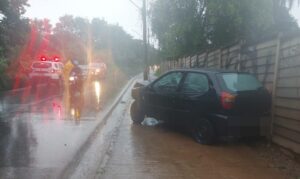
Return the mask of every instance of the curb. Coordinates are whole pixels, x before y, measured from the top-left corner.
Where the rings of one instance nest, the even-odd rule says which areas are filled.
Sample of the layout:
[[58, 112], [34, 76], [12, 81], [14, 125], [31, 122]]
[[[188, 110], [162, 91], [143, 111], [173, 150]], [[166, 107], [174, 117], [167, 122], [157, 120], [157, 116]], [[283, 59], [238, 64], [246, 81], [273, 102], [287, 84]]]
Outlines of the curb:
[[75, 154], [73, 159], [68, 163], [58, 175], [58, 178], [69, 178], [79, 164], [82, 159], [82, 158], [86, 152], [92, 144], [95, 139], [103, 126], [104, 126], [110, 116], [120, 102], [122, 98], [124, 95], [132, 85], [135, 80], [136, 80], [137, 76], [129, 80], [125, 86], [116, 98], [112, 104], [107, 110], [104, 115], [93, 130], [91, 132], [88, 136], [88, 137]]

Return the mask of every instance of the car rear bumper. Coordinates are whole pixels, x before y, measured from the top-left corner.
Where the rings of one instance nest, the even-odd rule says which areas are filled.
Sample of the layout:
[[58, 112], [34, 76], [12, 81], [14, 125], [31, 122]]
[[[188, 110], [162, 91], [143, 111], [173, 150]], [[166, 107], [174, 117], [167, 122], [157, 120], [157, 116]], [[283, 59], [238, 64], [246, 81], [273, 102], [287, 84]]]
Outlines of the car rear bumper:
[[30, 79], [34, 79], [32, 80], [39, 79], [46, 79], [49, 80], [47, 79], [52, 80], [59, 80], [60, 78], [60, 76], [58, 75], [45, 75], [47, 74], [41, 75], [37, 75], [31, 74], [33, 75], [29, 75]]
[[241, 116], [231, 116], [217, 115], [213, 115], [212, 119], [214, 124], [215, 124], [215, 128], [218, 135], [218, 136], [235, 137], [255, 137], [260, 136], [260, 119], [259, 117]]
[[30, 77], [31, 81], [34, 83], [55, 83], [59, 81], [59, 78], [55, 79], [57, 78], [53, 78], [48, 76], [32, 76], [34, 77]]

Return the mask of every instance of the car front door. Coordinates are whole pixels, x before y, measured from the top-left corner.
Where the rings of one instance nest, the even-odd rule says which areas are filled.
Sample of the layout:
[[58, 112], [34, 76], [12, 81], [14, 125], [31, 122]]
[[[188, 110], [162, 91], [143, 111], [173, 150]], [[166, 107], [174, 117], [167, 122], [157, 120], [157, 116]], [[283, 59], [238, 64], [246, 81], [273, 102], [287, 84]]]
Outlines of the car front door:
[[168, 120], [170, 116], [170, 112], [172, 103], [174, 96], [178, 91], [179, 84], [180, 84], [183, 78], [183, 73], [181, 72], [170, 72], [157, 80], [152, 84], [150, 86], [146, 91], [145, 94], [146, 107], [148, 110], [148, 114], [149, 116], [164, 120]]
[[209, 110], [213, 104], [215, 100], [215, 92], [212, 88], [210, 84], [208, 76], [202, 73], [192, 72], [188, 72], [180, 88], [179, 92], [173, 105], [174, 110], [171, 117], [175, 120], [184, 121], [191, 119], [199, 118]]

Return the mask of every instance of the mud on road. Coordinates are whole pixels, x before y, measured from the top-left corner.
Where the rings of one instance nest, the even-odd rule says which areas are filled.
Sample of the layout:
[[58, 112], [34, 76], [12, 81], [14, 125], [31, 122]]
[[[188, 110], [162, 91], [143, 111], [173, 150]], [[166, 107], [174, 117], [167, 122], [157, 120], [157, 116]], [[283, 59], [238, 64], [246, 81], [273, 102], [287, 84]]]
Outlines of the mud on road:
[[246, 143], [234, 142], [236, 143], [222, 143], [211, 146], [197, 144], [190, 136], [177, 130], [172, 129], [163, 125], [152, 127], [137, 125], [132, 124], [129, 113], [129, 106], [127, 105], [125, 116], [122, 121], [115, 141], [115, 145], [110, 152], [110, 157], [98, 178], [116, 179], [150, 178], [178, 178], [233, 179], [275, 179], [290, 178], [290, 176], [283, 172], [275, 166], [268, 160], [262, 157], [257, 150], [255, 150]]

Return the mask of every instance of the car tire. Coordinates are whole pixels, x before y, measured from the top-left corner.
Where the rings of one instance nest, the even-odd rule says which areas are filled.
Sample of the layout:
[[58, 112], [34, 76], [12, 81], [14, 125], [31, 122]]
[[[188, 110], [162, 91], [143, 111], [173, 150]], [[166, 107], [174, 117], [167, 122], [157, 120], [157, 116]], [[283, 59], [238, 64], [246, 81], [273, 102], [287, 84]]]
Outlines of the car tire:
[[210, 145], [214, 143], [215, 139], [215, 132], [213, 124], [207, 119], [201, 119], [201, 120], [194, 122], [193, 121], [192, 134], [196, 142], [202, 144], [206, 145]]
[[142, 111], [138, 105], [137, 101], [134, 101], [131, 106], [130, 111], [131, 118], [134, 124], [140, 124], [144, 119], [145, 115], [143, 111], [143, 109]]

